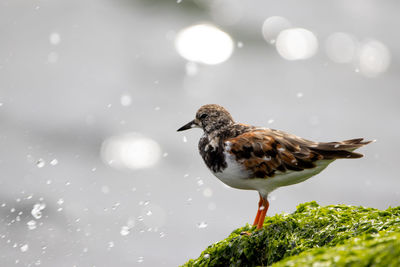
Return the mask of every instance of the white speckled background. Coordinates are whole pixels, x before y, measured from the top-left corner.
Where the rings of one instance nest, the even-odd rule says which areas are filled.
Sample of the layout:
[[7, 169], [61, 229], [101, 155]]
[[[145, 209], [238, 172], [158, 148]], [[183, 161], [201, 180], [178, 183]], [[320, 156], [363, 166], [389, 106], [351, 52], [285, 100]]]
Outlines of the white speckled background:
[[[399, 149], [400, 119], [399, 55], [400, 51], [398, 1], [359, 0], [355, 1], [219, 1], [225, 11], [233, 10], [235, 20], [229, 24], [209, 4], [216, 1], [181, 1], [129, 0], [44, 1], [0, 0], [0, 251], [0, 266], [177, 266], [198, 255], [206, 246], [227, 236], [234, 229], [254, 220], [258, 199], [258, 193], [227, 188], [208, 171], [197, 152], [197, 142], [201, 134], [199, 129], [177, 134], [176, 129], [192, 119], [198, 107], [207, 103], [216, 103], [226, 106], [237, 121], [280, 129], [317, 141], [332, 141], [361, 137], [379, 141], [360, 150], [366, 156], [362, 159], [337, 161], [319, 175], [301, 184], [277, 190], [271, 196], [270, 214], [293, 211], [298, 203], [315, 200], [322, 205], [341, 203], [381, 208], [400, 205]], [[232, 55], [226, 62], [215, 66], [199, 65], [194, 76], [186, 75], [185, 62], [174, 49], [174, 33], [198, 22], [210, 22], [231, 35], [236, 46]], [[374, 78], [369, 78], [355, 71], [356, 65], [333, 63], [325, 53], [325, 39], [335, 32], [348, 32], [361, 41], [375, 38], [390, 50], [391, 63], [388, 70]], [[262, 37], [261, 28], [265, 19], [274, 15], [284, 16], [295, 26], [312, 30], [319, 42], [319, 50], [313, 58], [301, 61], [286, 61]], [[109, 138], [133, 132], [156, 141], [160, 148], [158, 162], [147, 169], [116, 169], [104, 163], [100, 155], [102, 143]], [[31, 212], [36, 203], [45, 203], [41, 216]]]

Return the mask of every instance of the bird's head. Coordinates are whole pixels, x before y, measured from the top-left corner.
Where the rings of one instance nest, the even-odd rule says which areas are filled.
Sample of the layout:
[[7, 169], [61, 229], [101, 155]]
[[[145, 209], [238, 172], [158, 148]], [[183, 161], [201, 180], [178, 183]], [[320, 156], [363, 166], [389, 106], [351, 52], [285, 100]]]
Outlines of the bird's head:
[[214, 104], [208, 104], [200, 107], [196, 114], [195, 119], [186, 124], [176, 131], [182, 131], [187, 130], [193, 128], [202, 128], [206, 133], [210, 133], [216, 130], [222, 129], [223, 128], [234, 123], [233, 118], [227, 110], [221, 106]]

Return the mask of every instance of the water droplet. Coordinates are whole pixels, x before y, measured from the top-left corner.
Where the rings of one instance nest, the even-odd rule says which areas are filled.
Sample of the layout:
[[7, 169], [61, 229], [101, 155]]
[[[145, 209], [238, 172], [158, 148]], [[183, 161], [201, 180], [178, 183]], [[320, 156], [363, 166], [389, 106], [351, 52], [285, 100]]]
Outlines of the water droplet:
[[120, 101], [121, 105], [125, 107], [127, 107], [131, 105], [132, 101], [132, 97], [130, 95], [126, 94], [125, 94], [121, 96]]
[[303, 93], [301, 92], [299, 92], [296, 94], [297, 98], [302, 98], [303, 97]]
[[48, 185], [49, 185], [53, 182], [51, 180], [47, 180], [46, 183]]
[[40, 158], [36, 163], [36, 166], [39, 168], [41, 168], [45, 166], [45, 161], [44, 160]]
[[52, 33], [51, 33], [49, 37], [49, 40], [52, 45], [58, 45], [60, 43], [61, 39], [60, 34], [56, 32]]
[[182, 139], [185, 144], [187, 141], [188, 141], [186, 136], [183, 136], [183, 139]]
[[112, 209], [115, 210], [120, 206], [120, 203], [118, 202], [116, 203], [112, 206]]
[[274, 121], [274, 119], [269, 119], [267, 123], [270, 124], [272, 124]]
[[212, 196], [213, 194], [213, 192], [211, 188], [205, 188], [203, 191], [203, 196], [208, 198]]
[[161, 238], [165, 237], [165, 233], [164, 232], [160, 232], [159, 235], [160, 239]]
[[53, 159], [50, 163], [53, 167], [54, 166], [58, 164], [58, 160], [57, 159]]
[[165, 153], [164, 152], [162, 156], [164, 157], [167, 157], [168, 155], [168, 153], [166, 152]]
[[242, 48], [244, 46], [242, 42], [238, 42], [237, 45], [238, 48]]
[[130, 232], [130, 228], [127, 226], [122, 226], [120, 232], [121, 235], [123, 236], [127, 236]]
[[202, 181], [201, 179], [197, 181], [197, 185], [200, 186], [202, 186], [204, 184], [203, 179]]
[[44, 210], [46, 206], [46, 204], [42, 203], [37, 203], [36, 205], [35, 203], [31, 212], [32, 216], [36, 219], [40, 219], [42, 216], [42, 210]]
[[15, 208], [11, 208], [10, 211], [12, 213], [13, 213], [17, 210]]
[[34, 220], [31, 220], [25, 224], [28, 225], [28, 229], [31, 230], [37, 229], [36, 228], [36, 221]]
[[21, 246], [20, 249], [22, 252], [26, 252], [29, 248], [29, 245], [27, 244], [25, 244]]
[[203, 229], [207, 227], [208, 226], [207, 222], [203, 221], [198, 223], [197, 222], [197, 226], [199, 229]]
[[207, 259], [211, 256], [209, 254], [205, 254], [203, 257], [206, 259]]
[[115, 245], [113, 241], [109, 241], [111, 242], [108, 242], [108, 250], [109, 250], [115, 246]]
[[147, 216], [151, 216], [152, 214], [152, 212], [150, 210], [146, 212], [146, 214]]
[[64, 202], [64, 201], [61, 197], [57, 202], [58, 205], [62, 205]]
[[141, 256], [139, 258], [138, 256], [137, 262], [140, 263], [144, 262], [144, 258], [145, 257]]
[[154, 109], [155, 111], [159, 111], [161, 108], [158, 106], [157, 105]]

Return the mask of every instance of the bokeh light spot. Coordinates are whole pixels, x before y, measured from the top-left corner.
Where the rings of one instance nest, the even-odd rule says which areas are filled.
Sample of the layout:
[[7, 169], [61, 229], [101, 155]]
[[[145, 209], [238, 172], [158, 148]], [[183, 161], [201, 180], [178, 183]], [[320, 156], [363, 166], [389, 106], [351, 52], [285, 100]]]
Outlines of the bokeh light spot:
[[390, 65], [391, 57], [389, 49], [382, 43], [376, 40], [370, 40], [361, 44], [360, 48], [359, 57], [359, 63], [358, 61], [360, 72], [367, 77], [374, 77], [386, 71]]
[[353, 61], [357, 53], [358, 42], [357, 42], [356, 38], [351, 35], [347, 33], [337, 32], [330, 35], [327, 39], [325, 45], [326, 52], [328, 56], [333, 62], [340, 63], [349, 63]]
[[291, 60], [296, 60], [307, 59], [315, 55], [318, 49], [318, 41], [315, 35], [310, 31], [306, 29], [300, 28], [292, 28], [281, 31], [278, 36], [276, 44], [276, 48], [278, 52], [284, 59]]
[[142, 217], [144, 218], [143, 220], [143, 224], [151, 228], [159, 228], [164, 226], [166, 222], [167, 218], [167, 214], [165, 210], [165, 209], [158, 205], [154, 204], [150, 204], [142, 208], [141, 213]]
[[101, 148], [101, 156], [104, 162], [113, 167], [119, 169], [139, 169], [151, 167], [157, 163], [161, 155], [161, 149], [157, 142], [151, 139], [135, 133], [122, 134], [124, 135], [112, 136], [104, 141]]
[[264, 21], [262, 28], [262, 33], [264, 38], [267, 42], [271, 44], [275, 44], [277, 37], [281, 31], [282, 31], [291, 27], [291, 25], [290, 21], [283, 17], [277, 16], [273, 16], [268, 18]]
[[50, 43], [53, 45], [58, 45], [60, 43], [61, 39], [61, 37], [59, 33], [55, 32], [54, 32], [50, 34], [49, 39]]
[[211, 25], [205, 24], [191, 26], [180, 31], [175, 40], [175, 47], [179, 54], [184, 58], [190, 61], [211, 65], [222, 63], [230, 57], [233, 51], [234, 46], [232, 38], [226, 33]]
[[132, 98], [131, 96], [127, 94], [123, 94], [120, 98], [120, 102], [122, 106], [126, 107], [130, 106], [132, 102]]

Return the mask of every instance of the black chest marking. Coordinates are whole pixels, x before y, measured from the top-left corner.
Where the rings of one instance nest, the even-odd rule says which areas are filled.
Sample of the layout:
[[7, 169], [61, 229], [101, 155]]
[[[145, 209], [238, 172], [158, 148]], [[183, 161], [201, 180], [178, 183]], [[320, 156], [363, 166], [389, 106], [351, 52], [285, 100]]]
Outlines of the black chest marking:
[[229, 126], [214, 132], [209, 135], [205, 134], [201, 138], [198, 145], [199, 151], [204, 161], [208, 168], [214, 172], [222, 172], [227, 166], [224, 152], [225, 148], [225, 144], [224, 143], [226, 139], [234, 137], [239, 135], [250, 130], [252, 128], [248, 126], [240, 124], [236, 124]]
[[208, 168], [214, 172], [222, 172], [227, 166], [224, 153], [224, 143], [218, 138], [214, 138], [214, 140], [209, 140], [208, 136], [204, 135], [200, 140], [198, 146], [200, 154]]

